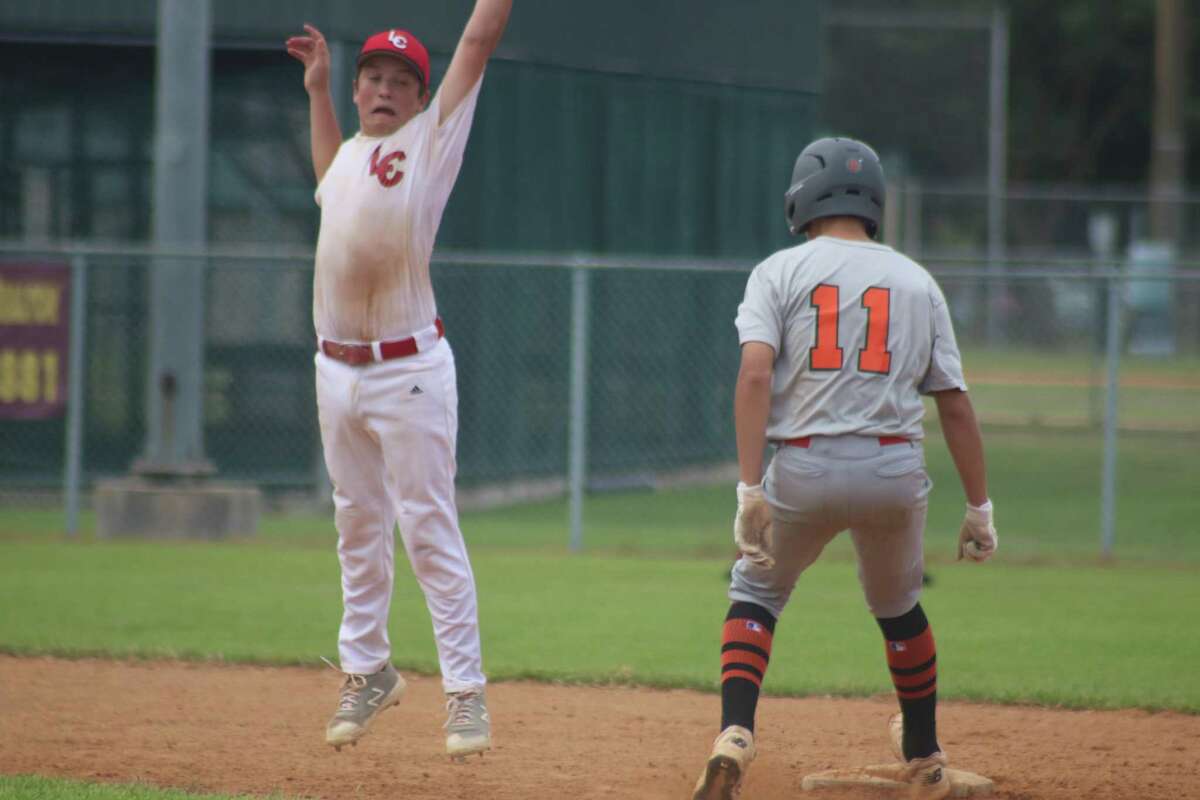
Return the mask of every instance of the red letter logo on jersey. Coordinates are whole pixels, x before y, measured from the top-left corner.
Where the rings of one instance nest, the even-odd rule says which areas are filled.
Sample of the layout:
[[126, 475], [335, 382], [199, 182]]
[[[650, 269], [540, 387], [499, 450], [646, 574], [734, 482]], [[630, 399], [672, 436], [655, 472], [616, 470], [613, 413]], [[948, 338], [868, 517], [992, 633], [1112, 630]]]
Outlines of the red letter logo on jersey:
[[380, 158], [379, 154], [381, 146], [377, 146], [371, 157], [370, 168], [370, 174], [375, 175], [385, 188], [389, 188], [399, 183], [405, 173], [400, 168], [401, 163], [406, 159], [406, 154], [401, 150], [394, 151]]

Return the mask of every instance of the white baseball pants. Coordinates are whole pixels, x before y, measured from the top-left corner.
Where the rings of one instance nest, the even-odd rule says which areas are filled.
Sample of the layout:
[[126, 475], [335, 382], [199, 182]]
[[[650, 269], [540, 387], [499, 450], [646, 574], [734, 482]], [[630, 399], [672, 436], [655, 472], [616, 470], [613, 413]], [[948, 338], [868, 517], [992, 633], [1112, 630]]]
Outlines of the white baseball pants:
[[779, 618], [801, 573], [818, 559], [825, 546], [841, 531], [849, 529], [857, 555], [859, 580], [870, 612], [879, 619], [906, 614], [919, 601], [923, 574], [923, 539], [928, 495], [932, 485], [925, 468], [923, 449], [919, 442], [882, 445], [875, 436], [812, 436], [810, 448], [781, 446], [773, 457], [762, 483], [774, 517], [772, 553], [777, 561], [771, 570], [755, 565], [747, 559], [738, 559], [732, 573], [730, 600], [757, 603]]
[[455, 499], [457, 400], [455, 363], [450, 345], [442, 338], [432, 349], [409, 357], [352, 366], [316, 353], [316, 395], [325, 461], [332, 484], [342, 581], [344, 612], [339, 634], [339, 657], [344, 672], [366, 674], [382, 669], [392, 656], [387, 628], [393, 587], [395, 530], [397, 524], [412, 570], [422, 589], [431, 616], [445, 692], [484, 686], [474, 577], [458, 521]]

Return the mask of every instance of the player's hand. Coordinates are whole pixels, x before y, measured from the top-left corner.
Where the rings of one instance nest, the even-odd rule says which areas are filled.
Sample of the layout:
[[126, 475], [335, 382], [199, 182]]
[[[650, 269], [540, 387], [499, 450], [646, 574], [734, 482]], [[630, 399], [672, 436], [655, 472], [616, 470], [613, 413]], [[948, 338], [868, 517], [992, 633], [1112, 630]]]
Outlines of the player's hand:
[[985, 561], [995, 553], [998, 545], [998, 538], [993, 519], [993, 503], [989, 500], [979, 507], [967, 504], [965, 517], [960, 530], [958, 550], [958, 560], [965, 558], [979, 563]]
[[734, 526], [734, 540], [743, 557], [755, 564], [768, 569], [774, 566], [775, 560], [770, 554], [771, 546], [772, 512], [763, 494], [761, 483], [750, 487], [740, 481], [737, 486], [737, 497], [738, 503]]
[[304, 81], [305, 89], [311, 94], [315, 92], [328, 91], [330, 76], [330, 56], [325, 38], [317, 28], [307, 23], [303, 26], [308, 35], [291, 37], [286, 40], [287, 52], [305, 65]]

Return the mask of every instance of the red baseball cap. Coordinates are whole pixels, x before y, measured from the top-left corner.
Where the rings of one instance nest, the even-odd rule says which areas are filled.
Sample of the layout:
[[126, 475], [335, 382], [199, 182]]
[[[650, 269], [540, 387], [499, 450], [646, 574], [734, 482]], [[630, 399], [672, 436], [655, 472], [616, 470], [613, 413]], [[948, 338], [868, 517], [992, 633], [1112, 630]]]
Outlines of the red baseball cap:
[[367, 38], [360, 51], [356, 66], [361, 67], [365, 60], [374, 55], [386, 55], [398, 58], [405, 62], [415, 70], [422, 82], [422, 88], [428, 92], [430, 81], [430, 62], [427, 49], [414, 35], [407, 31], [398, 29], [392, 29], [376, 33]]

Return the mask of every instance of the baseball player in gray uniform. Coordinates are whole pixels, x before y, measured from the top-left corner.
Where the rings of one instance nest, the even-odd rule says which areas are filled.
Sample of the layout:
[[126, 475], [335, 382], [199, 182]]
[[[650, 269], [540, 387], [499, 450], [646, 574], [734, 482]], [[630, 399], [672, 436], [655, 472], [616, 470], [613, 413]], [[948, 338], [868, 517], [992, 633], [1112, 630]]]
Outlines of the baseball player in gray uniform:
[[317, 406], [325, 459], [333, 486], [344, 606], [338, 644], [343, 680], [336, 711], [326, 727], [326, 741], [336, 748], [357, 743], [384, 709], [398, 703], [406, 684], [392, 664], [387, 626], [394, 578], [395, 527], [399, 525], [403, 545], [430, 612], [447, 701], [446, 750], [455, 759], [491, 748], [491, 727], [486, 705], [474, 578], [459, 526], [454, 496], [457, 395], [454, 359], [437, 311], [428, 267], [440, 220], [462, 163], [485, 67], [506, 26], [512, 0], [477, 0], [437, 94], [432, 96], [429, 53], [413, 33], [393, 28], [368, 37], [360, 50], [353, 88], [360, 130], [343, 142], [329, 91], [330, 55], [323, 35], [313, 26], [287, 41], [288, 52], [305, 64], [304, 85], [309, 95], [312, 155], [317, 181], [316, 199], [322, 210], [314, 278], [314, 318], [318, 348], [315, 358]]
[[[920, 265], [874, 240], [883, 213], [885, 182], [879, 159], [868, 145], [849, 139], [824, 138], [809, 144], [798, 157], [785, 204], [792, 234], [806, 234], [806, 243], [774, 254], [753, 269], [735, 321], [743, 353], [735, 391], [735, 421], [740, 478], [733, 536], [741, 554], [732, 571], [729, 608], [722, 634], [722, 727], [694, 792], [694, 800], [727, 800], [735, 796], [755, 755], [754, 716], [776, 624], [800, 575], [839, 532], [849, 529], [857, 555], [860, 586], [885, 639], [885, 655], [901, 710], [889, 722], [889, 733], [900, 764], [896, 774], [911, 785], [914, 798], [936, 800], [951, 792], [936, 731], [936, 656], [932, 631], [919, 602], [923, 571], [923, 536], [930, 483], [924, 466], [921, 394], [934, 397], [946, 442], [965, 490], [967, 507], [960, 533], [959, 556], [982, 562], [996, 552], [997, 540], [987, 488], [982, 440], [969, 396], [945, 298], [934, 280]], [[777, 447], [764, 475], [762, 455], [768, 441]]]

